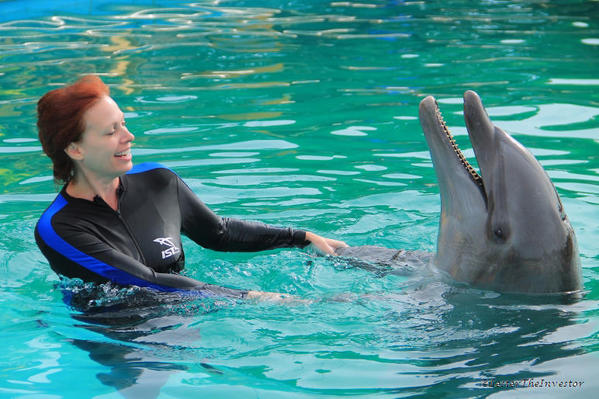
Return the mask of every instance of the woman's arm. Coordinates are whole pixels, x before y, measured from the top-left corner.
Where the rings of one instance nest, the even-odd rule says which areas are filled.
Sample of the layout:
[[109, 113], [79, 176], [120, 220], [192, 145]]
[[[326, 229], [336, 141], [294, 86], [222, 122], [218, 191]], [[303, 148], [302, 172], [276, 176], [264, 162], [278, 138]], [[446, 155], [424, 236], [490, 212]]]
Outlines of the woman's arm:
[[289, 228], [280, 228], [256, 222], [244, 221], [231, 218], [221, 218], [206, 206], [198, 197], [182, 180], [178, 178], [178, 199], [181, 212], [181, 218], [182, 232], [198, 244], [206, 248], [219, 251], [238, 252], [253, 252], [285, 247], [298, 247], [303, 248], [311, 243], [306, 237], [306, 232]]
[[322, 237], [313, 233], [289, 228], [280, 228], [260, 223], [228, 218], [221, 218], [211, 211], [183, 181], [178, 179], [178, 195], [181, 212], [183, 232], [201, 246], [218, 251], [259, 251], [285, 247], [304, 247], [311, 244], [319, 251], [327, 255], [335, 255], [335, 249], [342, 247], [347, 247], [347, 243]]

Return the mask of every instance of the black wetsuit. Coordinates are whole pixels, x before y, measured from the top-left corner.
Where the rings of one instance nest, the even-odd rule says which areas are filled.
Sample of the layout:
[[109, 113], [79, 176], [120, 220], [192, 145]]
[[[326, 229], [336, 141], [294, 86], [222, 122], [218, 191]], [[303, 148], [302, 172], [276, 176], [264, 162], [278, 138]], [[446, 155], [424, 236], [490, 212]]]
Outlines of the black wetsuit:
[[273, 227], [264, 224], [219, 217], [210, 210], [175, 173], [159, 164], [145, 163], [136, 166], [128, 173], [120, 178], [120, 185], [117, 193], [119, 206], [116, 212], [98, 196], [92, 201], [71, 197], [64, 188], [38, 221], [35, 231], [36, 242], [55, 272], [66, 277], [101, 283], [109, 281], [119, 285], [133, 285], [167, 291], [188, 290], [243, 297], [247, 291], [227, 289], [200, 282], [178, 274], [184, 267], [184, 257], [180, 233], [184, 234], [203, 247], [219, 251], [258, 251], [284, 247], [303, 247], [307, 245], [304, 231]]

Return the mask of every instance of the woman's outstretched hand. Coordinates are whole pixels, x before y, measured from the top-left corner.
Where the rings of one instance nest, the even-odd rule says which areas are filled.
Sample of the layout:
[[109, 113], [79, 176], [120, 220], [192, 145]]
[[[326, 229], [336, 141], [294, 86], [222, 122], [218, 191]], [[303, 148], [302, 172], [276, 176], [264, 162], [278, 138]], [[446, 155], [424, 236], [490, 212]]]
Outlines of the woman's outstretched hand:
[[319, 251], [327, 255], [336, 255], [336, 249], [341, 248], [348, 247], [348, 245], [344, 242], [336, 240], [325, 238], [310, 232], [306, 232], [306, 240], [310, 241], [313, 246]]
[[256, 291], [252, 290], [247, 292], [246, 299], [252, 300], [260, 302], [264, 302], [284, 304], [309, 304], [313, 302], [313, 300], [301, 299], [295, 296], [288, 294], [272, 292]]

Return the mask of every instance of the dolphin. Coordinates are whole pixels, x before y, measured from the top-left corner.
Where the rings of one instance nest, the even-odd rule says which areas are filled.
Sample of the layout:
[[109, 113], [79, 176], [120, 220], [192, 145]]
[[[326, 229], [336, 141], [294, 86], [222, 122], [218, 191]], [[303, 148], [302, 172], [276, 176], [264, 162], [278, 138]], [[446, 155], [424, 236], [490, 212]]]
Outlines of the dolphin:
[[[419, 117], [439, 183], [441, 210], [436, 252], [431, 260], [433, 266], [457, 281], [467, 283], [475, 287], [503, 292], [526, 293], [562, 293], [578, 291], [582, 288], [580, 263], [575, 234], [556, 189], [544, 169], [531, 153], [511, 136], [491, 122], [478, 95], [472, 91], [464, 93], [464, 119], [480, 172], [471, 165], [458, 147], [439, 110], [436, 100], [431, 96], [424, 98], [419, 105]], [[367, 260], [375, 251], [386, 266], [396, 259], [405, 264], [405, 252], [381, 248], [351, 247], [340, 251], [340, 255]]]

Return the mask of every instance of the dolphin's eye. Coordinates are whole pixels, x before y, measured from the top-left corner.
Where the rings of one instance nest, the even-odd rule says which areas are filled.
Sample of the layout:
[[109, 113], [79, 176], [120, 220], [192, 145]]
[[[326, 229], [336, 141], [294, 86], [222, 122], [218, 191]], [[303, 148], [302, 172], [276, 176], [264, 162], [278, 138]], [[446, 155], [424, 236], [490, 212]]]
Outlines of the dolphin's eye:
[[496, 241], [502, 242], [506, 240], [507, 239], [508, 231], [504, 228], [500, 226], [495, 226], [493, 229], [493, 234]]

